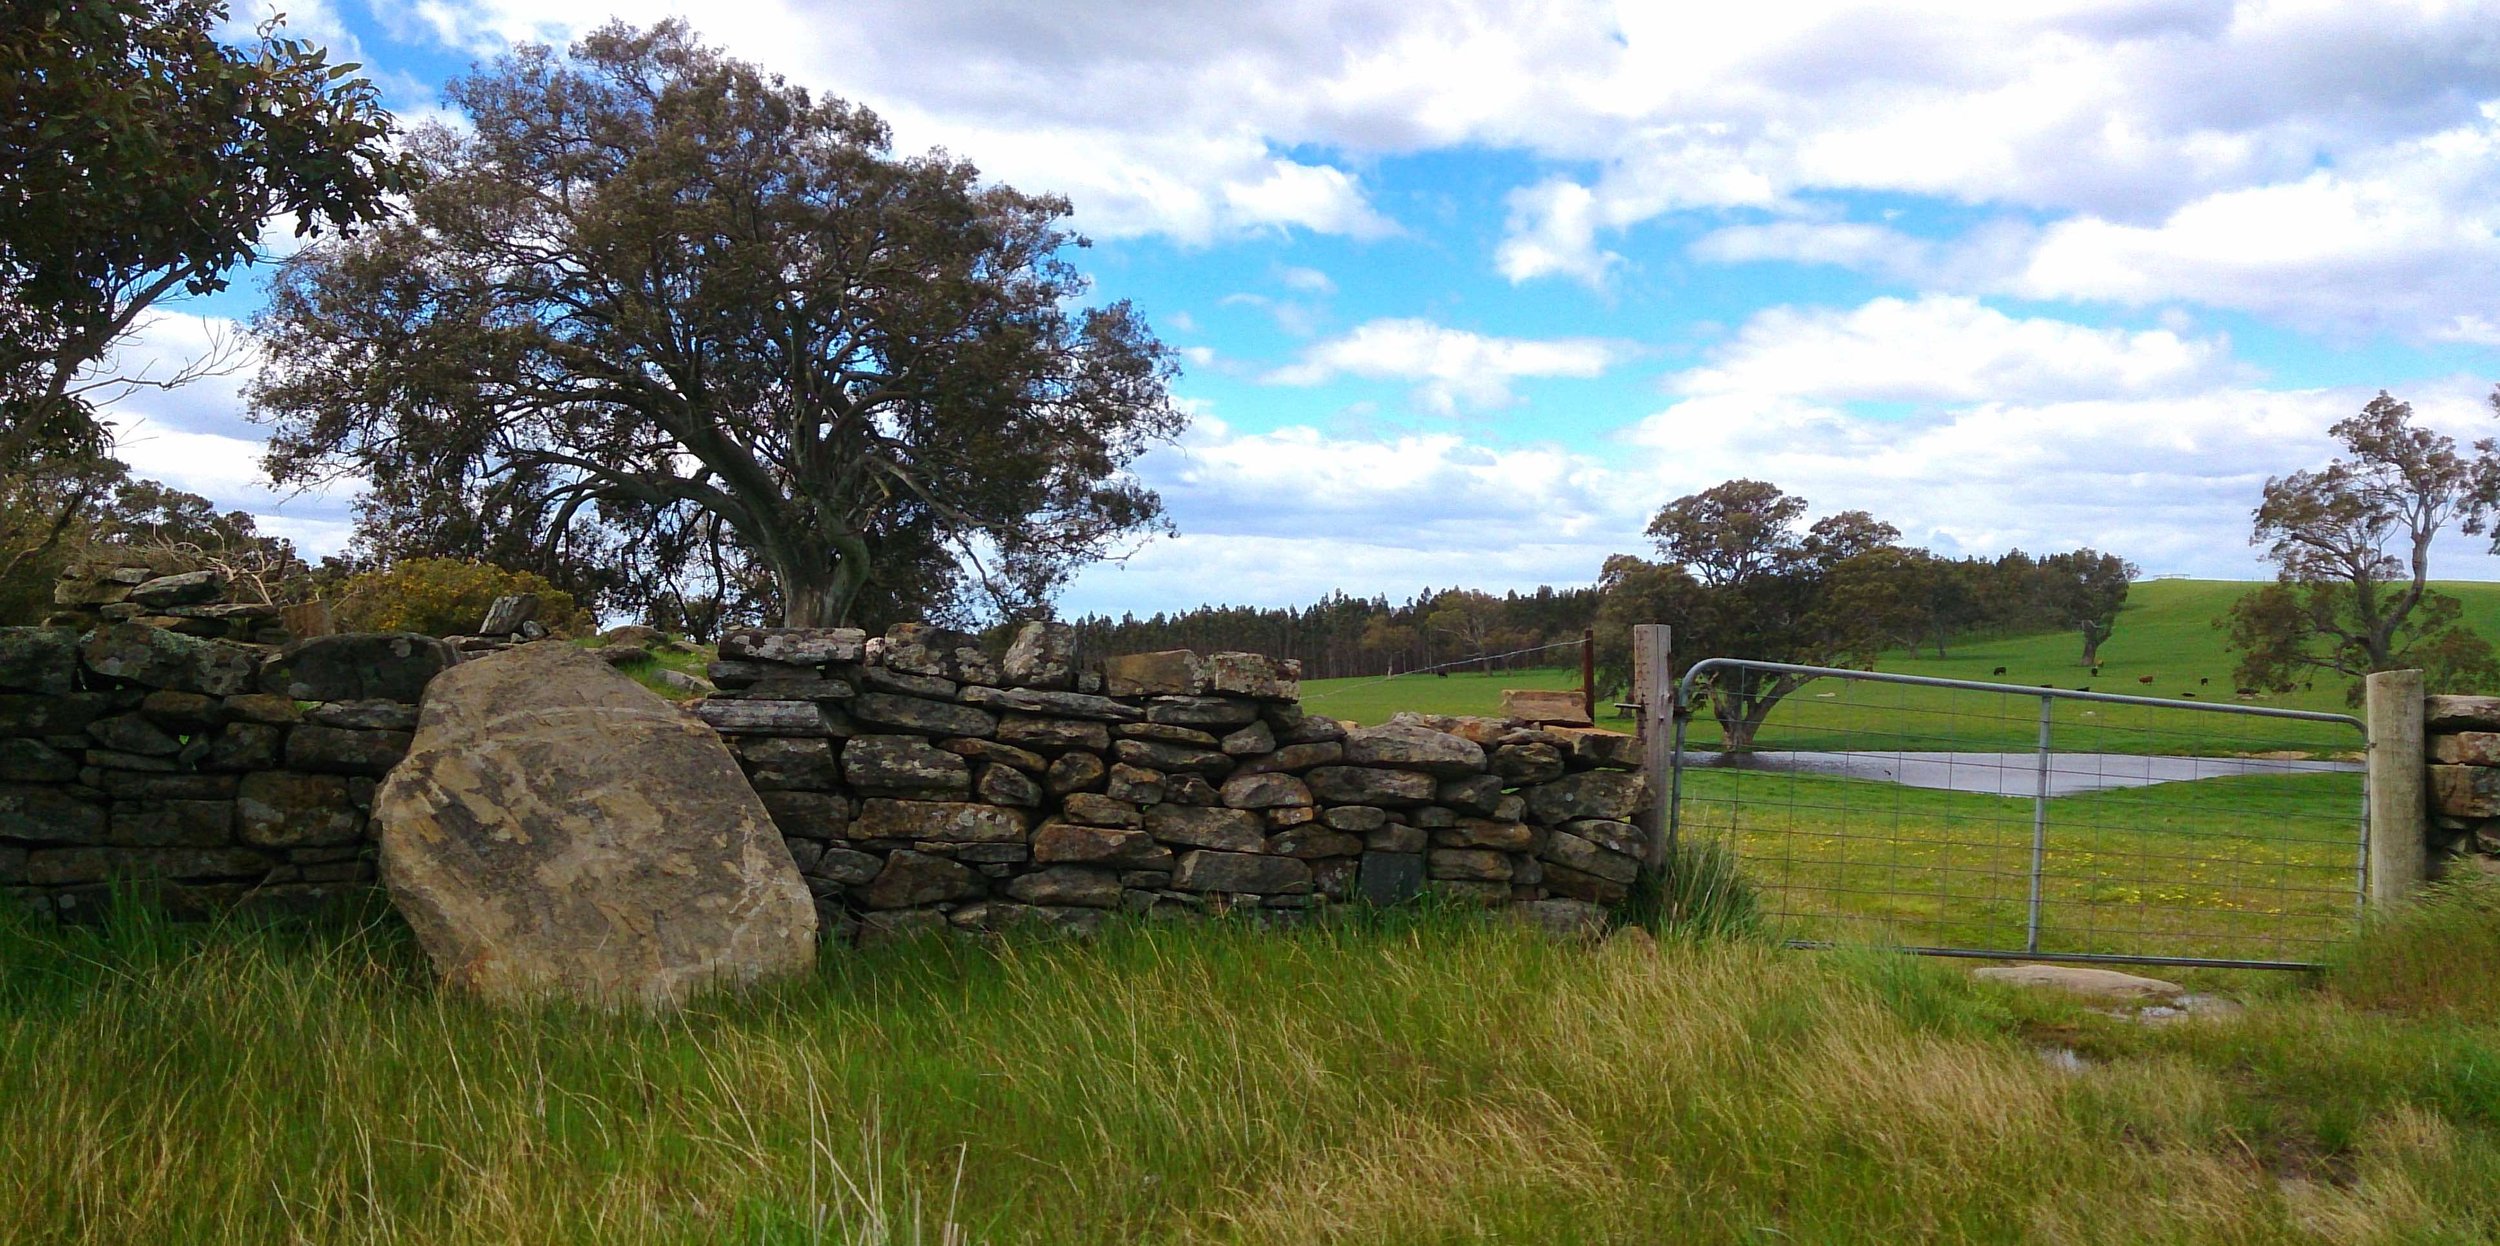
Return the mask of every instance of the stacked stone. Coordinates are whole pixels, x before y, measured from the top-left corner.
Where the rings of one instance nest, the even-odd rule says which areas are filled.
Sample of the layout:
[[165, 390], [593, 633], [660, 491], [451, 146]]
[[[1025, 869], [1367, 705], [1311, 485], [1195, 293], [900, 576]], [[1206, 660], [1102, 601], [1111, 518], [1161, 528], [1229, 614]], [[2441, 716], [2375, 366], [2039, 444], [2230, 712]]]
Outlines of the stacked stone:
[[535, 592], [500, 596], [493, 599], [474, 634], [449, 636], [444, 639], [462, 654], [497, 652], [518, 644], [544, 639], [548, 634], [546, 627], [537, 619], [543, 601]]
[[1362, 730], [1302, 711], [1298, 665], [1251, 654], [1171, 652], [1112, 658], [1093, 672], [1076, 663], [1071, 628], [1028, 624], [997, 662], [965, 634], [909, 623], [874, 639], [850, 629], [757, 629], [726, 634], [709, 675], [722, 691], [692, 709], [729, 739], [816, 894], [825, 930], [873, 937], [941, 929], [989, 931], [1033, 923], [1082, 932], [1117, 910], [1157, 917], [1250, 909], [1282, 920], [1360, 896], [1385, 905], [1428, 890], [1489, 904], [1540, 904], [1576, 921], [1624, 898], [1637, 867], [1638, 836], [1629, 823], [1644, 790], [1622, 737], [1497, 719], [1401, 720]]
[[104, 623], [135, 622], [187, 635], [273, 645], [289, 639], [276, 604], [228, 601], [229, 582], [219, 571], [194, 569], [177, 553], [107, 545], [79, 559], [64, 569], [54, 589], [55, 612], [46, 623], [82, 632]]
[[424, 681], [454, 660], [447, 646], [419, 636], [347, 635], [304, 640], [274, 652], [129, 621], [78, 632], [67, 628], [0, 629], [0, 891], [39, 910], [75, 921], [99, 916], [112, 885], [145, 882], [178, 915], [241, 907], [306, 908], [374, 878], [365, 820], [376, 782], [406, 751]]
[[2428, 797], [2431, 805], [2430, 852], [2434, 870], [2454, 869], [2459, 864], [2500, 874], [2500, 696], [2427, 696], [2425, 710]]

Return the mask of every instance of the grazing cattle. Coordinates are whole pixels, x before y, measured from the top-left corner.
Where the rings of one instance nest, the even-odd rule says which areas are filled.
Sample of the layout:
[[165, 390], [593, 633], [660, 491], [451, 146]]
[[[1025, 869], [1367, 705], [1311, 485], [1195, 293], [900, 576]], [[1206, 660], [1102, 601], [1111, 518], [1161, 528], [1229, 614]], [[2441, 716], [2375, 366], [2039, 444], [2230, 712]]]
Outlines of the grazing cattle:
[[2259, 695], [2259, 690], [2252, 688], [2236, 688], [2235, 695], [2241, 697], [2255, 697]]
[[2005, 666], [1998, 666], [1991, 671], [1992, 676], [2004, 676], [2009, 672]]
[[2199, 686], [2203, 686], [2209, 683], [2209, 677], [2200, 677], [2198, 681]]
[[2139, 677], [2137, 681], [2141, 684], [2148, 684], [2154, 683], [2156, 676], [2148, 674]]
[[2101, 667], [2096, 664], [2091, 667], [2089, 672], [2092, 676], [2097, 677], [2101, 674]]

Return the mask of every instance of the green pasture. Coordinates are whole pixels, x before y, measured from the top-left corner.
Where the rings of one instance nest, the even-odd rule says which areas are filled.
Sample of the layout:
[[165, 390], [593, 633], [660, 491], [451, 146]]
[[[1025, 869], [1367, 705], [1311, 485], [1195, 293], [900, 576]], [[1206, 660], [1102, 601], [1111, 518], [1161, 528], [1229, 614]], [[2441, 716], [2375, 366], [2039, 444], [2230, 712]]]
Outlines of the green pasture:
[[[1876, 665], [1882, 671], [2181, 700], [2351, 713], [2341, 680], [2324, 679], [2290, 693], [2237, 697], [2219, 618], [2253, 584], [2228, 581], [2158, 580], [2136, 584], [2112, 638], [2102, 645], [2099, 675], [2080, 664], [2080, 640], [2070, 633], [1977, 639], [1952, 645], [1941, 660], [1931, 650], [1888, 652]], [[2029, 750], [2037, 739], [2039, 703], [2036, 697], [1849, 684], [1807, 686], [1775, 709], [1756, 745], [1765, 749]], [[2052, 741], [2060, 751], [2219, 755], [2281, 751], [2328, 757], [2358, 748], [2359, 734], [2349, 727], [2061, 701], [2053, 703]], [[1402, 710], [1465, 714], [1494, 714], [1502, 688], [1578, 688], [1577, 669], [1550, 668], [1506, 673], [1306, 681], [1305, 701], [1314, 711], [1371, 724]], [[2435, 586], [2465, 601], [2469, 621], [2500, 643], [2500, 584], [2452, 582]], [[1718, 746], [1716, 725], [1700, 717], [1687, 738], [1698, 749]], [[1629, 731], [1630, 720], [1614, 718], [1602, 697], [1598, 724]], [[1678, 652], [1678, 666], [1709, 656], [1740, 656]]]
[[[2042, 838], [2042, 951], [2306, 961], [2349, 932], [2355, 919], [2362, 785], [2358, 773], [2237, 776], [2052, 797]], [[1684, 836], [1733, 848], [1741, 873], [1787, 936], [1851, 943], [2020, 950], [2025, 944], [2034, 820], [2032, 799], [1912, 788], [1885, 782], [1775, 772], [1688, 768], [1679, 811]]]

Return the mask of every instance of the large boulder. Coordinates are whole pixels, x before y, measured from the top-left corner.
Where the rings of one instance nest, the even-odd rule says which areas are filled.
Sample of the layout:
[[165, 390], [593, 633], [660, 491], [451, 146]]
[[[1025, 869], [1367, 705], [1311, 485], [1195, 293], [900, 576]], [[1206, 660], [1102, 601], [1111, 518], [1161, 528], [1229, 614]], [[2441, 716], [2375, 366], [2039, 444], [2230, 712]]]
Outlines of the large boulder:
[[602, 1005], [676, 1006], [703, 989], [802, 972], [812, 963], [817, 922], [812, 899], [768, 813], [717, 736], [598, 659], [568, 644], [520, 646], [448, 669], [426, 689], [419, 728], [408, 756], [379, 789], [372, 816], [383, 881], [440, 972], [452, 983], [494, 998], [565, 996]]

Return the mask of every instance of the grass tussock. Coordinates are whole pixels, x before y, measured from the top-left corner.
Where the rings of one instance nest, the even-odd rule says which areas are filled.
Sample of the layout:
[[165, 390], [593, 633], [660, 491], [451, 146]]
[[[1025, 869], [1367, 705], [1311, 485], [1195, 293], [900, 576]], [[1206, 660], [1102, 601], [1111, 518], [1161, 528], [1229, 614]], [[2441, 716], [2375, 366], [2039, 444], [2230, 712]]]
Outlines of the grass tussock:
[[[1021, 1242], [2474, 1241], [2500, 1237], [2500, 1030], [2468, 1008], [2392, 1010], [2355, 992], [2404, 939], [2429, 951], [2491, 913], [2438, 906], [2373, 931], [2321, 990], [2277, 988], [2236, 1023], [2140, 1029], [2059, 1000], [1973, 984], [1957, 967], [1870, 953], [1797, 954], [1754, 940], [1697, 937], [1573, 944], [1446, 912], [1286, 934], [1230, 927], [1117, 929], [1088, 943], [911, 946], [827, 959], [818, 977], [656, 1019], [563, 1009], [497, 1012], [436, 991], [409, 940], [387, 919], [323, 927], [187, 929], [136, 921], [103, 933], [0, 924], [0, 1240], [36, 1242]], [[2085, 1053], [2080, 1073], [2041, 1058], [2050, 1044]]]

